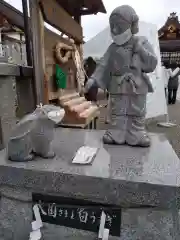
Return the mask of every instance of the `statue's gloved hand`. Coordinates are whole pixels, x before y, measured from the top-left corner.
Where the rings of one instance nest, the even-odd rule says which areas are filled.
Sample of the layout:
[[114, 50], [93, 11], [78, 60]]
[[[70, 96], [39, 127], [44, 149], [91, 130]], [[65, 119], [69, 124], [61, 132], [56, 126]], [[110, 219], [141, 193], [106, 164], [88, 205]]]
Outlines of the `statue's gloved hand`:
[[94, 79], [90, 78], [89, 78], [86, 84], [84, 89], [84, 93], [88, 93], [91, 88], [95, 86], [97, 86], [96, 81]]

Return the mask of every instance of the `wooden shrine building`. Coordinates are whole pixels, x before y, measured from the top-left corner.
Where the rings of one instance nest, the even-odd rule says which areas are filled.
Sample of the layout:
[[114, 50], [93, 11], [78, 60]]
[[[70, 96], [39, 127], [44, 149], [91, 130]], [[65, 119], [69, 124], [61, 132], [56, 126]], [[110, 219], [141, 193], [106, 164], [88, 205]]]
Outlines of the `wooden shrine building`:
[[158, 32], [161, 56], [162, 63], [167, 67], [173, 67], [180, 66], [180, 23], [177, 15], [174, 11], [173, 13], [171, 13], [167, 20], [165, 24], [162, 28], [160, 28]]
[[[85, 15], [97, 14], [99, 12], [106, 13], [106, 10], [102, 1], [103, 0], [50, 0], [52, 1], [44, 0], [29, 0], [31, 18], [28, 19], [28, 14], [24, 18], [22, 13], [4, 1], [0, 0], [0, 20], [3, 19], [7, 20], [11, 25], [17, 27], [25, 32], [26, 47], [29, 46], [29, 56], [26, 57], [29, 61], [30, 55], [34, 56], [33, 64], [34, 76], [34, 83], [36, 90], [36, 94], [37, 102], [45, 102], [53, 100], [57, 98], [56, 86], [54, 84], [54, 67], [56, 63], [56, 59], [54, 57], [54, 49], [57, 43], [62, 42], [71, 45], [69, 38], [73, 39], [77, 47], [82, 45], [84, 41], [83, 38], [83, 30], [81, 24], [81, 17]], [[71, 58], [68, 63], [60, 65], [67, 74], [72, 73], [74, 78], [76, 78], [73, 64]], [[58, 34], [48, 29], [43, 23], [46, 22], [57, 30], [61, 32], [61, 35]], [[44, 90], [44, 75], [46, 75], [47, 85], [48, 90]], [[28, 0], [22, 0], [23, 6], [26, 2]], [[31, 27], [28, 34], [27, 28]], [[32, 66], [32, 61], [27, 64]], [[73, 86], [69, 88], [75, 87]]]
[[[99, 12], [106, 13], [106, 11], [102, 0], [29, 0], [29, 15], [27, 0], [22, 0], [23, 9], [23, 13], [15, 9], [4, 1], [0, 0], [0, 14], [3, 31], [6, 29], [14, 31], [14, 26], [16, 27], [24, 33], [25, 47], [26, 47], [27, 65], [33, 70], [32, 82], [33, 94], [36, 105], [43, 104], [58, 104], [65, 109], [64, 125], [68, 123], [76, 127], [82, 128], [95, 126], [96, 121], [99, 115], [99, 108], [82, 96], [84, 80], [85, 77], [83, 69], [83, 58], [82, 45], [84, 42], [83, 30], [81, 24], [81, 17], [85, 15], [97, 14]], [[9, 23], [10, 28], [5, 27], [6, 23]], [[47, 24], [51, 25], [50, 29]]]

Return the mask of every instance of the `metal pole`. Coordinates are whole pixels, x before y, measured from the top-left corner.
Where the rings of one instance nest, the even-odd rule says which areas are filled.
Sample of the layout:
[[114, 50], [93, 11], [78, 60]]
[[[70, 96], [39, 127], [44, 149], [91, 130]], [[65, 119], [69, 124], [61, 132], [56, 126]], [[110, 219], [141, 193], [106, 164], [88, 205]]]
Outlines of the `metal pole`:
[[2, 32], [1, 34], [2, 28], [0, 28], [0, 57], [3, 57], [3, 52], [2, 39]]
[[42, 45], [43, 45], [41, 40], [42, 38], [42, 23], [44, 28], [44, 22], [42, 18], [42, 14], [40, 9], [39, 2], [38, 0], [29, 0], [30, 18], [31, 24], [32, 38], [32, 42], [33, 62], [34, 80], [36, 91], [36, 104], [38, 105], [43, 104], [45, 103], [44, 84], [44, 62], [45, 60], [43, 56], [43, 52], [44, 50]]
[[26, 46], [27, 62], [28, 66], [32, 66], [32, 58], [31, 45], [31, 41], [30, 26], [28, 14], [28, 5], [27, 1], [29, 0], [22, 0], [23, 13], [24, 21], [24, 28], [25, 38]]
[[[30, 66], [34, 67], [33, 64], [32, 47], [32, 43], [31, 32], [32, 30], [30, 26], [30, 20], [28, 14], [28, 0], [22, 0], [23, 13], [24, 23], [24, 31], [25, 37], [26, 55], [27, 65]], [[32, 96], [34, 104], [34, 108], [36, 107], [37, 101], [37, 93], [35, 79], [34, 74], [33, 72], [33, 76], [31, 82], [32, 92]]]

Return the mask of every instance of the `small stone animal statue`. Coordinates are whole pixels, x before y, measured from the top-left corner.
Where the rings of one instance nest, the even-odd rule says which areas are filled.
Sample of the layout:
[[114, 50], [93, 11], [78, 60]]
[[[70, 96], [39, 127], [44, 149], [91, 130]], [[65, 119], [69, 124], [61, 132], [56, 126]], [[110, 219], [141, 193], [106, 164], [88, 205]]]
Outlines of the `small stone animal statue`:
[[[54, 131], [54, 127], [55, 123], [52, 118], [49, 118], [49, 113], [53, 111], [53, 110], [58, 111], [57, 108], [59, 109], [61, 108], [49, 105], [45, 105], [36, 108], [36, 110], [32, 113], [27, 115], [21, 120], [17, 124], [11, 136], [7, 145], [7, 155], [9, 160], [13, 161], [22, 162], [29, 161], [33, 160], [35, 156], [39, 156], [43, 158], [52, 158], [56, 155], [51, 149], [51, 143], [53, 139]], [[64, 113], [63, 116], [59, 116], [59, 120], [63, 119]]]

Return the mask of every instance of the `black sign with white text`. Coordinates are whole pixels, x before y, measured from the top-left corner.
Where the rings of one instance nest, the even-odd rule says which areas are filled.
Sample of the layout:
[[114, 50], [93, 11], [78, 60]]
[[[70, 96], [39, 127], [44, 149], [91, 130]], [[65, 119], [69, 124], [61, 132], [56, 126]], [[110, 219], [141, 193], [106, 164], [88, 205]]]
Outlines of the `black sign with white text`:
[[100, 204], [83, 200], [79, 200], [68, 198], [54, 196], [38, 194], [33, 193], [32, 196], [33, 200], [33, 204], [37, 204], [39, 208], [42, 221], [47, 223], [64, 226], [79, 229], [85, 230], [93, 232], [98, 233], [100, 224], [100, 219], [103, 210], [106, 215], [106, 220], [105, 227], [110, 230], [110, 235], [115, 236], [120, 236], [121, 217], [121, 209], [116, 207], [100, 205]]

